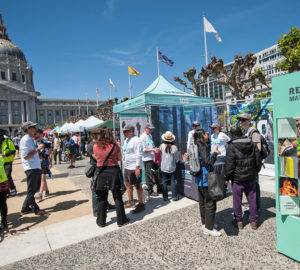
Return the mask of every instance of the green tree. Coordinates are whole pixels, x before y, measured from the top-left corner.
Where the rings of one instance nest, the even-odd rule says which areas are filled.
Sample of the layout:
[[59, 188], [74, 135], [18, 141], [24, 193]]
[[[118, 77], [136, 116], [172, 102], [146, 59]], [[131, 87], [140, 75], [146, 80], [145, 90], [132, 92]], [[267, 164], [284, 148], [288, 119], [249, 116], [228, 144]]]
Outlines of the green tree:
[[280, 52], [285, 58], [281, 62], [276, 65], [276, 69], [279, 70], [285, 70], [291, 73], [296, 71], [300, 71], [300, 31], [298, 27], [292, 28], [291, 26], [289, 34], [283, 33], [282, 36], [276, 41], [278, 41], [278, 45]]

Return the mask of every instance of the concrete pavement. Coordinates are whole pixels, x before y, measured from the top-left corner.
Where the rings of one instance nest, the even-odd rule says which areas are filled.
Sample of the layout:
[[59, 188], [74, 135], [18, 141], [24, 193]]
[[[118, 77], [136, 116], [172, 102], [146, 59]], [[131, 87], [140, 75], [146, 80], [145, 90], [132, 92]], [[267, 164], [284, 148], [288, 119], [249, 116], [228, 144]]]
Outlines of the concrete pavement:
[[[285, 257], [277, 253], [276, 248], [274, 194], [262, 192], [262, 203], [265, 207], [260, 218], [260, 228], [255, 233], [248, 227], [240, 233], [231, 226], [232, 199], [230, 197], [218, 203], [217, 221], [224, 236], [218, 239], [204, 237], [200, 229], [201, 225], [197, 202], [184, 198], [176, 202], [168, 203], [163, 202], [161, 198], [153, 198], [147, 203], [146, 212], [135, 215], [129, 214], [130, 210], [126, 210], [131, 221], [128, 226], [120, 228], [116, 225], [115, 210], [108, 213], [107, 224], [106, 228], [100, 228], [95, 224], [95, 219], [91, 214], [70, 219], [27, 231], [21, 235], [7, 238], [1, 244], [1, 255], [0, 266], [8, 265], [3, 269], [68, 269], [72, 268], [81, 269], [89, 268], [94, 269], [128, 269], [132, 268], [153, 269], [157, 268], [172, 269], [188, 269], [192, 268], [209, 269], [219, 264], [221, 268], [246, 266], [246, 262], [253, 266], [258, 264], [253, 264], [248, 254], [243, 257], [243, 264], [240, 264], [242, 259], [239, 255], [237, 261], [232, 255], [232, 248], [236, 252], [241, 251], [246, 254], [249, 246], [260, 254], [254, 261], [258, 262], [258, 258], [263, 259], [265, 267], [269, 263], [267, 259], [271, 257], [286, 264], [287, 268], [291, 266], [298, 266]], [[90, 192], [85, 178], [82, 174], [85, 161], [81, 161], [77, 163], [78, 169], [68, 170], [68, 177], [73, 185], [88, 197], [90, 197]], [[261, 176], [260, 181], [262, 191], [275, 192], [274, 178]], [[196, 256], [200, 251], [209, 257], [203, 266], [202, 256]], [[67, 165], [59, 165], [58, 170], [65, 172]], [[225, 260], [222, 265], [221, 260], [217, 259], [219, 253]], [[227, 252], [225, 248], [229, 248], [228, 257], [224, 256]], [[268, 251], [261, 253], [262, 246]], [[220, 251], [219, 240], [224, 249]], [[196, 247], [196, 243], [200, 245], [194, 251], [192, 247]], [[240, 241], [246, 241], [245, 245], [241, 245]], [[253, 238], [253, 243], [249, 241], [248, 237]], [[63, 258], [63, 263], [59, 260]], [[55, 264], [47, 263], [51, 261]], [[229, 246], [225, 243], [231, 243]], [[251, 250], [250, 254], [254, 255]], [[187, 254], [191, 249], [191, 253]]]

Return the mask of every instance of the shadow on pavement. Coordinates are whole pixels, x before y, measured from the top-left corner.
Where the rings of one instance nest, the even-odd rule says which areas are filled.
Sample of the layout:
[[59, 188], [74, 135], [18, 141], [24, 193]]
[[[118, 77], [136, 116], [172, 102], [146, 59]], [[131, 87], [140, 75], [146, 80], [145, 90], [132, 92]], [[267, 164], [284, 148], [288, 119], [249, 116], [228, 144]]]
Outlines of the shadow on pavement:
[[55, 174], [53, 175], [55, 180], [56, 177], [57, 178], [61, 178], [68, 177], [69, 174], [67, 173], [63, 173], [59, 174]]
[[72, 190], [58, 191], [54, 193], [50, 193], [50, 195], [44, 198], [40, 201], [45, 201], [45, 200], [60, 196], [66, 195], [74, 193], [81, 191], [81, 189], [75, 189], [77, 190]]
[[[32, 227], [42, 222], [48, 218], [48, 215], [40, 216], [32, 216], [32, 214], [25, 215], [21, 215], [20, 211], [16, 213], [12, 213], [8, 215], [8, 219], [10, 222], [8, 223], [9, 229], [9, 233], [12, 235], [19, 233], [17, 232], [27, 231]], [[17, 230], [15, 229], [22, 225], [27, 223], [30, 223], [30, 225], [29, 225], [24, 228]]]
[[[216, 222], [218, 225], [219, 229], [224, 229], [225, 232], [227, 236], [237, 236], [239, 232], [239, 231], [233, 224], [233, 208], [228, 208], [216, 213]], [[268, 197], [261, 197], [261, 205], [260, 214], [258, 220], [258, 228], [267, 220], [276, 216], [276, 214], [268, 209], [271, 208], [275, 208], [275, 199]], [[243, 222], [244, 226], [245, 226], [249, 224], [249, 212], [245, 212], [243, 216]]]
[[[137, 214], [134, 214], [131, 212], [135, 209], [133, 208], [127, 215], [127, 217], [130, 218], [130, 224], [143, 219], [144, 217], [145, 216], [151, 214], [154, 210], [159, 208], [165, 206], [171, 202], [169, 201], [162, 201], [164, 200], [160, 197], [151, 197], [151, 198], [145, 205], [145, 211], [143, 211]], [[106, 227], [107, 226], [113, 223], [117, 222], [116, 216], [114, 216], [110, 221], [106, 223]]]
[[79, 205], [83, 203], [85, 203], [89, 201], [90, 200], [78, 200], [80, 201], [73, 200], [69, 200], [71, 201], [66, 201], [57, 203], [55, 206], [53, 206], [43, 209], [51, 213], [52, 212], [57, 212], [67, 210]]

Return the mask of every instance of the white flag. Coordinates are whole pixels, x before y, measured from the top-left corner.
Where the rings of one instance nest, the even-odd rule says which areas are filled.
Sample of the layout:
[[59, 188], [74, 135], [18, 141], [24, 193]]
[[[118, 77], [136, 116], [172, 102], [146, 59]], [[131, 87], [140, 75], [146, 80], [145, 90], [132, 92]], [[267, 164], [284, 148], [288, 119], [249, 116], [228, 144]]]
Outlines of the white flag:
[[110, 78], [109, 79], [109, 85], [113, 87], [115, 90], [116, 88], [116, 87]]
[[205, 32], [214, 33], [215, 36], [218, 42], [221, 42], [222, 40], [219, 36], [217, 32], [210, 22], [205, 18], [207, 17], [203, 17], [204, 21], [204, 26]]

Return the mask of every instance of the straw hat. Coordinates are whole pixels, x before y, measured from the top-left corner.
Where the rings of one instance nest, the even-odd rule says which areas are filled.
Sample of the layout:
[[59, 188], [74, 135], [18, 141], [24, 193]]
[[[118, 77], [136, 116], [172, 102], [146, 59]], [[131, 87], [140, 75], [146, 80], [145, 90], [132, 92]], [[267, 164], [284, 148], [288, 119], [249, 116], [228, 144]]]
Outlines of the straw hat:
[[175, 136], [171, 133], [173, 132], [167, 131], [161, 136], [161, 137], [163, 141], [169, 142], [173, 142], [175, 140]]

